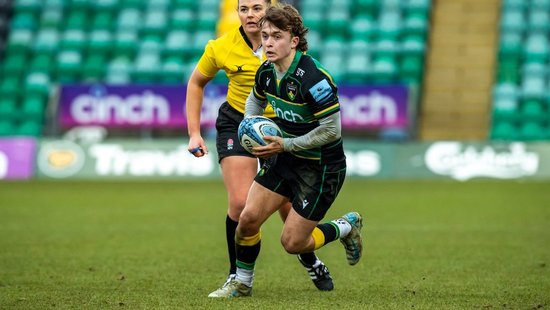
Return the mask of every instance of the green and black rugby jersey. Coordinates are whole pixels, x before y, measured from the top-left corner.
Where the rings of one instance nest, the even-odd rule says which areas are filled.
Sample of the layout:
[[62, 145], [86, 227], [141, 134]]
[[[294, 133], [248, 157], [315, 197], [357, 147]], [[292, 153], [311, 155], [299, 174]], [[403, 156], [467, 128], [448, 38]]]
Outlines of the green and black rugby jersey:
[[[284, 76], [278, 81], [274, 64], [268, 61], [264, 62], [257, 71], [255, 79], [254, 94], [257, 99], [268, 102], [276, 114], [275, 120], [283, 132], [284, 137], [290, 138], [304, 135], [320, 125], [318, 120], [340, 111], [340, 106], [337, 94], [337, 88], [330, 75], [317, 60], [306, 54], [297, 52], [293, 62]], [[318, 148], [295, 152], [291, 152], [294, 156], [324, 162], [328, 162], [345, 160], [341, 138], [339, 140]]]

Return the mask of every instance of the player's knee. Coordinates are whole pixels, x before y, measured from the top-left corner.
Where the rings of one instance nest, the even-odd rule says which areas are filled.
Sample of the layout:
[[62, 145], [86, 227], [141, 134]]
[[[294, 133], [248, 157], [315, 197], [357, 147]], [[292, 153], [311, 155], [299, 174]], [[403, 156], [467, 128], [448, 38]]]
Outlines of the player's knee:
[[245, 211], [241, 213], [241, 215], [239, 221], [238, 229], [238, 233], [245, 236], [249, 236], [249, 235], [258, 231], [259, 229], [258, 221], [254, 215]]
[[291, 237], [287, 237], [283, 236], [281, 239], [281, 243], [283, 247], [288, 254], [300, 254], [303, 246], [301, 242], [300, 241], [299, 243], [297, 239]]

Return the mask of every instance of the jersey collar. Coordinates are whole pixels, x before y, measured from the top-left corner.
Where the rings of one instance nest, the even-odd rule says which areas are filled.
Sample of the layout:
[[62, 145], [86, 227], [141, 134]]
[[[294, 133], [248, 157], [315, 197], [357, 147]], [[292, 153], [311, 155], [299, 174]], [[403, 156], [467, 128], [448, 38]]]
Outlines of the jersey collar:
[[242, 25], [239, 27], [239, 31], [245, 42], [250, 48], [251, 49], [253, 49], [253, 45], [252, 44], [248, 38], [246, 34]]
[[287, 75], [293, 74], [296, 69], [301, 58], [304, 53], [300, 51], [296, 51], [296, 53], [292, 63], [287, 71]]

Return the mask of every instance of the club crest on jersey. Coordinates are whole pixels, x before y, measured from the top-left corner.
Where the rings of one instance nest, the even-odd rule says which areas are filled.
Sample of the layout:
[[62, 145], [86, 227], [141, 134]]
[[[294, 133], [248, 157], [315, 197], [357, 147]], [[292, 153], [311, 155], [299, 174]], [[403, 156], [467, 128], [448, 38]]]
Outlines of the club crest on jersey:
[[287, 84], [287, 93], [288, 97], [290, 100], [294, 100], [296, 96], [297, 90], [297, 85], [292, 82], [291, 82]]

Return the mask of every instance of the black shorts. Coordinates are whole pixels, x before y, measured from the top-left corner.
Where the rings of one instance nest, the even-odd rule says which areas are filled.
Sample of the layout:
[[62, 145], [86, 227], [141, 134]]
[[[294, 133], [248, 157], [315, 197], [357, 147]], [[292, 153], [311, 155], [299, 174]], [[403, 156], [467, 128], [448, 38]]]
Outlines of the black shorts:
[[237, 130], [238, 132], [238, 127], [243, 118], [243, 114], [236, 110], [227, 103], [229, 102], [225, 102], [219, 107], [218, 116], [216, 122], [216, 128], [217, 132], [216, 141], [216, 145], [218, 156], [218, 163], [224, 158], [230, 156], [240, 156], [255, 157], [241, 146], [238, 137]]
[[267, 188], [288, 198], [292, 201], [293, 209], [304, 218], [315, 221], [319, 221], [323, 219], [326, 213], [336, 198], [345, 180], [346, 168], [345, 158], [338, 162], [321, 164], [317, 161], [302, 159], [293, 156], [289, 153], [280, 153], [275, 157], [266, 161], [257, 175], [255, 181]]

